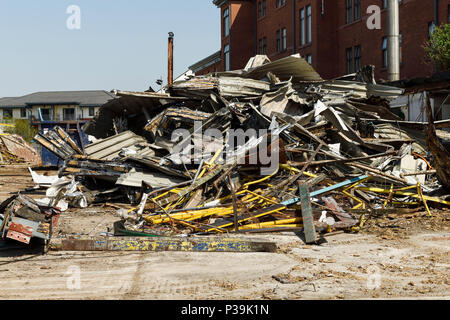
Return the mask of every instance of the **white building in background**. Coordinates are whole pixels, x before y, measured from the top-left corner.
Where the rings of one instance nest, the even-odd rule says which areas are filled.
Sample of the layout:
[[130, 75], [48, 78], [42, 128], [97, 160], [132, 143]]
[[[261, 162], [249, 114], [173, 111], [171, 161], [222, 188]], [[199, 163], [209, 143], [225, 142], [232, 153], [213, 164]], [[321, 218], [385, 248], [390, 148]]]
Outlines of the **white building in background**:
[[43, 92], [38, 92], [20, 97], [10, 97], [0, 98], [0, 122], [10, 122], [16, 119], [29, 119], [33, 125], [42, 122], [68, 122], [85, 121], [93, 118], [100, 107], [110, 100], [116, 98], [115, 94], [101, 90], [93, 90], [91, 91], [65, 91]]

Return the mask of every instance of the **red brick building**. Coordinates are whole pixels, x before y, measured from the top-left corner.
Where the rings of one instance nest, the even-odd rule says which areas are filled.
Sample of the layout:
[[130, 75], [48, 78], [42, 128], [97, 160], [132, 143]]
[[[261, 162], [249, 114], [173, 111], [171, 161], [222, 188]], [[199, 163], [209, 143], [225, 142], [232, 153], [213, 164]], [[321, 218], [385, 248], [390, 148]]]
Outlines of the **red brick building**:
[[[257, 54], [265, 54], [273, 61], [298, 52], [310, 62], [323, 78], [330, 79], [353, 73], [361, 66], [369, 64], [376, 65], [376, 79], [387, 79], [386, 61], [387, 57], [387, 19], [386, 0], [214, 0], [213, 3], [221, 10], [221, 51], [195, 64], [196, 73], [201, 74], [218, 71], [241, 69], [245, 66], [249, 58]], [[423, 46], [429, 38], [430, 31], [436, 26], [450, 21], [450, 6], [448, 0], [398, 0], [400, 13], [401, 78], [405, 79], [419, 77], [430, 76], [434, 71], [434, 66], [428, 61]], [[374, 21], [374, 12], [367, 9], [375, 4], [379, 9], [380, 29], [368, 29], [368, 19], [370, 26]]]

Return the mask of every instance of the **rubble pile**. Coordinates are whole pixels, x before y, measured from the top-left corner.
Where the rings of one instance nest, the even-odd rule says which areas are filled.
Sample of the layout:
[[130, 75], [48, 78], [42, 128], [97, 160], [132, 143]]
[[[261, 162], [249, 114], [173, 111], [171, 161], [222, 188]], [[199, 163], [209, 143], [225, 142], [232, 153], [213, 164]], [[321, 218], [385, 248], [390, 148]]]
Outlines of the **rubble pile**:
[[426, 137], [426, 124], [404, 122], [389, 108], [389, 102], [403, 93], [401, 89], [375, 84], [372, 78], [362, 82], [343, 80], [324, 81], [299, 54], [273, 62], [263, 55], [251, 59], [245, 69], [194, 77], [174, 83], [163, 91], [132, 92], [114, 91], [120, 98], [107, 103], [83, 130], [98, 140], [81, 150], [60, 127], [36, 137], [37, 141], [65, 162], [49, 187], [45, 204], [58, 207], [85, 207], [96, 203], [128, 200], [133, 206], [132, 210], [118, 209], [117, 214], [122, 219], [114, 225], [114, 236], [160, 236], [271, 232], [303, 230], [306, 243], [315, 243], [319, 234], [340, 230], [357, 232], [371, 216], [420, 208], [431, 214], [431, 208], [450, 206], [450, 200], [436, 173], [435, 159], [428, 149], [427, 139], [439, 142], [440, 130], [435, 131], [435, 137]]
[[40, 156], [38, 152], [19, 135], [7, 134], [0, 134], [0, 164], [13, 164], [28, 163], [31, 165], [40, 165], [42, 161]]

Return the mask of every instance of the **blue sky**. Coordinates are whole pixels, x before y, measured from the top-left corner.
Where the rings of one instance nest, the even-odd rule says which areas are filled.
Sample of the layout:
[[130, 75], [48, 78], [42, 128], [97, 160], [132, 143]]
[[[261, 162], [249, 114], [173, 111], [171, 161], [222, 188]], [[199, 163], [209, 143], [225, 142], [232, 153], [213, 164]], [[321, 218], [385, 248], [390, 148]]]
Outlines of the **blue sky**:
[[[129, 90], [146, 90], [149, 86], [159, 89], [155, 81], [161, 77], [167, 82], [167, 39], [169, 30], [175, 33], [174, 72], [176, 76], [184, 72], [190, 65], [220, 49], [220, 13], [210, 0], [79, 0], [0, 0], [0, 97], [11, 96], [19, 96], [38, 91], [67, 90], [110, 90], [114, 89]], [[65, 12], [70, 5], [78, 5], [81, 10], [81, 30], [68, 30], [66, 23], [70, 15]]]

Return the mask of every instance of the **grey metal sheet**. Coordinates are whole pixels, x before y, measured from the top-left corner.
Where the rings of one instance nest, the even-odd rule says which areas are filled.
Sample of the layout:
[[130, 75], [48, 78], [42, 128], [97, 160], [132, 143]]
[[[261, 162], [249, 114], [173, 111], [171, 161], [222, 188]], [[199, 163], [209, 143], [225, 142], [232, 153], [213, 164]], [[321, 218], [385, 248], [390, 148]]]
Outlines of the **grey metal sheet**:
[[124, 147], [125, 148], [136, 150], [140, 149], [136, 145], [140, 145], [148, 147], [148, 142], [144, 138], [137, 135], [130, 131], [126, 131], [122, 133], [96, 142], [92, 144], [85, 147], [85, 152], [88, 157], [101, 160], [106, 160], [110, 161], [117, 157]]
[[156, 189], [160, 188], [173, 186], [181, 183], [185, 181], [179, 178], [173, 177], [162, 173], [156, 172], [149, 172], [137, 171], [136, 169], [132, 169], [129, 173], [124, 174], [119, 177], [116, 183], [118, 185], [133, 187], [141, 187], [143, 181], [144, 181]]

